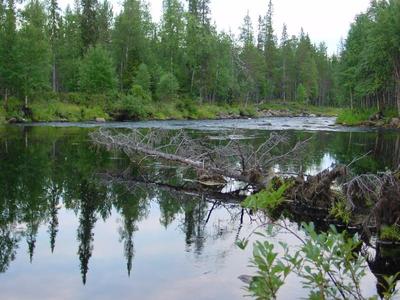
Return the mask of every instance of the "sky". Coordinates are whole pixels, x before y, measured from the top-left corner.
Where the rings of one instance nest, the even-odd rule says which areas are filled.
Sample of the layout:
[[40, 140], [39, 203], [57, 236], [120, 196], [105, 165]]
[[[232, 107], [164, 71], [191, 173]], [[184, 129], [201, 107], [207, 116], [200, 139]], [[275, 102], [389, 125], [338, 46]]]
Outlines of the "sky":
[[[273, 0], [274, 10], [274, 25], [275, 33], [280, 37], [282, 30], [283, 23], [287, 23], [289, 35], [297, 35], [302, 27], [305, 32], [309, 33], [311, 40], [315, 43], [326, 42], [330, 54], [336, 53], [340, 42], [341, 38], [346, 38], [351, 23], [356, 15], [366, 10], [369, 4], [370, 0]], [[265, 15], [267, 10], [268, 0], [211, 0], [212, 18], [219, 30], [230, 31], [237, 34], [244, 17], [248, 11], [253, 22], [253, 28], [256, 29], [259, 15]], [[154, 20], [158, 21], [162, 13], [162, 0], [147, 0], [150, 5], [151, 12]], [[119, 10], [122, 0], [110, 0], [116, 10]], [[67, 2], [71, 3], [73, 0], [61, 0], [61, 6], [65, 6]]]

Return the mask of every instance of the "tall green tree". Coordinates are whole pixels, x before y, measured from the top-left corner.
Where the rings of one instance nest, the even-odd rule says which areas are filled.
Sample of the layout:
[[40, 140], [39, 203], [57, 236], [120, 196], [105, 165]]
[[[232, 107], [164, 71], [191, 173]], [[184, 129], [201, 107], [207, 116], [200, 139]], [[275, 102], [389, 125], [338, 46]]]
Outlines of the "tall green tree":
[[111, 40], [113, 20], [113, 12], [111, 3], [107, 0], [103, 0], [102, 2], [98, 3], [96, 18], [98, 34], [98, 43], [102, 45], [109, 50], [111, 44]]
[[73, 92], [79, 89], [78, 83], [79, 79], [79, 68], [81, 56], [82, 46], [80, 19], [80, 6], [77, 2], [73, 10], [68, 6], [67, 6], [64, 17], [64, 21], [62, 25], [62, 37], [60, 44], [59, 74], [60, 90], [64, 92]]
[[182, 67], [184, 63], [184, 43], [185, 35], [184, 12], [182, 5], [178, 0], [163, 0], [163, 14], [160, 35], [161, 40], [160, 49], [160, 59], [161, 57], [160, 65], [171, 73], [175, 74], [181, 81], [185, 75]]
[[268, 9], [265, 19], [265, 32], [264, 49], [266, 72], [266, 82], [267, 86], [266, 97], [270, 99], [274, 98], [275, 92], [276, 71], [277, 53], [276, 37], [274, 33], [273, 24], [273, 5], [272, 0], [269, 0]]
[[15, 92], [15, 82], [18, 71], [16, 62], [17, 58], [16, 47], [17, 38], [16, 23], [16, 17], [15, 0], [6, 0], [8, 1], [1, 5], [0, 34], [0, 85], [2, 89], [4, 97], [4, 103], [6, 107], [9, 93]]
[[137, 68], [141, 63], [145, 63], [149, 66], [153, 65], [151, 57], [153, 51], [150, 47], [150, 37], [152, 36], [154, 29], [147, 6], [138, 0], [125, 0], [121, 11], [115, 20], [115, 25], [112, 37], [112, 48], [113, 50], [118, 73], [121, 91], [126, 91], [131, 88]]
[[58, 89], [58, 74], [57, 76], [58, 71], [59, 51], [61, 35], [62, 19], [60, 13], [60, 9], [57, 0], [50, 0], [47, 8], [48, 14], [48, 35], [50, 43], [51, 48], [52, 60], [52, 88], [55, 93]]
[[79, 71], [80, 80], [79, 81], [80, 90], [87, 93], [96, 94], [107, 93], [113, 91], [117, 84], [114, 66], [109, 52], [99, 45], [96, 46], [89, 49], [86, 54], [81, 63]]
[[25, 105], [27, 105], [28, 98], [38, 92], [48, 89], [50, 84], [49, 80], [51, 72], [51, 49], [46, 30], [47, 20], [44, 5], [38, 0], [31, 0], [26, 5], [22, 13], [21, 27], [18, 33], [17, 53], [18, 57], [18, 83], [21, 95], [25, 96]]
[[82, 13], [80, 22], [82, 39], [82, 52], [85, 53], [89, 48], [94, 46], [97, 42], [99, 37], [98, 21], [97, 16], [98, 0], [81, 0]]

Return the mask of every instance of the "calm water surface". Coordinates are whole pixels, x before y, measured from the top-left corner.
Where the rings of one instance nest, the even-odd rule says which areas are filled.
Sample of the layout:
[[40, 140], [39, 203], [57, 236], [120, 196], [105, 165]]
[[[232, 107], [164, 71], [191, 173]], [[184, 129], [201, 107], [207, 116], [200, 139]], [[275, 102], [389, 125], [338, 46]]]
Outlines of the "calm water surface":
[[[109, 180], [109, 174], [118, 174], [126, 170], [130, 164], [127, 158], [119, 153], [110, 153], [92, 146], [87, 135], [99, 124], [63, 124], [53, 123], [28, 126], [0, 127], [0, 299], [241, 299], [246, 293], [238, 276], [251, 273], [248, 264], [252, 248], [242, 251], [235, 246], [235, 241], [248, 235], [259, 224], [248, 217], [234, 199], [224, 202], [202, 195], [174, 192], [154, 186], [130, 185]], [[305, 170], [309, 173], [314, 173], [335, 163], [350, 163], [354, 158], [371, 151], [369, 155], [352, 166], [354, 173], [382, 171], [400, 164], [400, 133], [396, 131], [369, 131], [335, 126], [330, 118], [272, 118], [252, 120], [114, 123], [103, 125], [114, 128], [165, 128], [172, 131], [180, 128], [218, 140], [233, 136], [246, 142], [259, 143], [273, 131], [288, 135], [289, 144], [314, 136], [299, 162], [287, 162], [275, 167], [283, 171]], [[176, 166], [149, 163], [145, 172], [166, 181], [182, 180], [182, 171]], [[287, 287], [280, 292], [280, 299], [297, 299], [306, 295], [296, 277], [289, 277]], [[369, 272], [364, 281], [363, 287], [367, 294], [375, 293], [376, 278]], [[284, 240], [293, 246], [297, 243], [290, 235], [282, 233], [270, 238], [276, 242]], [[292, 228], [297, 229], [297, 223], [289, 223]], [[144, 172], [133, 167], [131, 172]]]

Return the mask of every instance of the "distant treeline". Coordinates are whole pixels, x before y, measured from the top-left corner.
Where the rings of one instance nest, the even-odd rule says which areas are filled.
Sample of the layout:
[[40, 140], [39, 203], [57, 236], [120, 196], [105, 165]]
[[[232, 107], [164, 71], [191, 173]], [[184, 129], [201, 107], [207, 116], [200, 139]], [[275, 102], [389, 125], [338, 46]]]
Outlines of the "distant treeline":
[[56, 0], [30, 0], [18, 11], [14, 0], [0, 0], [0, 92], [6, 103], [11, 96], [21, 99], [33, 99], [48, 92], [63, 93], [78, 92], [88, 94], [128, 94], [138, 98], [168, 101], [180, 97], [198, 101], [226, 103], [237, 101], [256, 103], [276, 99], [322, 105], [371, 106], [379, 104], [395, 105], [400, 92], [400, 0], [382, 1], [373, 1], [369, 10], [356, 19], [339, 55], [328, 56], [326, 44], [314, 45], [303, 29], [298, 36], [288, 36], [286, 24], [279, 38], [273, 28], [273, 5], [271, 0], [266, 5], [265, 16], [260, 16], [255, 31], [249, 15], [245, 16], [237, 38], [232, 33], [218, 32], [211, 22], [210, 0], [187, 0], [186, 4], [178, 0], [163, 0], [163, 16], [158, 24], [153, 21], [147, 3], [141, 0], [124, 0], [121, 11], [115, 16], [109, 1], [81, 0], [61, 11]]

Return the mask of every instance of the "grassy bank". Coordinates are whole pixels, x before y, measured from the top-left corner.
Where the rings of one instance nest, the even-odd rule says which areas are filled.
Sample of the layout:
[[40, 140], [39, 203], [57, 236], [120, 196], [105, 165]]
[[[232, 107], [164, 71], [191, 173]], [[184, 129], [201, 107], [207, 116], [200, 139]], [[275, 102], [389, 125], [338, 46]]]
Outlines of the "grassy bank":
[[340, 114], [340, 108], [318, 107], [289, 102], [276, 101], [258, 104], [241, 103], [219, 104], [201, 103], [197, 101], [186, 99], [179, 99], [164, 101], [154, 101], [144, 95], [117, 95], [113, 96], [72, 94], [46, 95], [29, 102], [28, 109], [24, 109], [24, 103], [17, 99], [8, 99], [7, 108], [0, 107], [0, 123], [8, 122], [7, 120], [27, 122], [39, 122], [62, 121], [68, 122], [93, 121], [99, 118], [107, 120], [115, 120], [119, 121], [130, 120], [163, 120], [174, 119], [178, 120], [189, 119], [207, 119], [253, 117], [260, 117], [272, 112], [276, 115], [295, 115], [310, 114], [331, 116]]
[[337, 122], [339, 124], [350, 126], [370, 125], [379, 126], [383, 126], [388, 125], [393, 118], [397, 117], [397, 111], [394, 109], [387, 109], [383, 111], [383, 117], [379, 120], [374, 120], [372, 124], [370, 119], [373, 115], [377, 113], [377, 109], [342, 109], [338, 115]]

